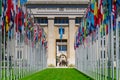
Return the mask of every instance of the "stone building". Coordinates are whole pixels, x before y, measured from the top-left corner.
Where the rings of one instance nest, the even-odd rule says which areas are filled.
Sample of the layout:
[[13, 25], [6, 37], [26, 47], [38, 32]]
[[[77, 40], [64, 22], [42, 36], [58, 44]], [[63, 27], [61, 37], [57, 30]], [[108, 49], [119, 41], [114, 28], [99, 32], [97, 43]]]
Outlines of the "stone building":
[[[74, 43], [75, 33], [79, 26], [80, 21], [81, 21], [83, 16], [85, 13], [86, 9], [88, 6], [88, 4], [89, 0], [28, 0], [27, 7], [28, 11], [34, 19], [35, 24], [36, 22], [42, 27], [43, 27], [47, 35], [48, 46], [47, 51], [47, 63], [48, 67], [50, 65], [59, 66], [60, 56], [64, 54], [68, 65], [73, 64], [74, 66], [75, 62], [75, 58]], [[60, 39], [60, 27], [62, 27], [63, 35], [62, 39]]]

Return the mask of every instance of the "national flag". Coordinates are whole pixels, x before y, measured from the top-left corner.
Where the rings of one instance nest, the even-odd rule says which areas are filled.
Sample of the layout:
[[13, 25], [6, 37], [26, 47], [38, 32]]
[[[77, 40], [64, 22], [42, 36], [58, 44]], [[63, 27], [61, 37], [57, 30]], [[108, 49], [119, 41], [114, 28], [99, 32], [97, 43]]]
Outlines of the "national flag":
[[91, 0], [90, 6], [90, 10], [94, 15], [94, 6], [95, 0]]
[[9, 19], [8, 15], [6, 15], [5, 20], [6, 27], [5, 25], [6, 29], [6, 32], [8, 32], [10, 27], [9, 26]]
[[18, 0], [18, 4], [17, 2], [18, 8], [20, 8], [20, 0]]
[[40, 40], [42, 36], [42, 28], [38, 29], [38, 39]]
[[116, 28], [116, 24], [117, 12], [116, 4], [116, 0], [113, 0], [112, 3], [112, 17], [113, 21], [112, 22], [113, 26], [113, 30], [117, 29]]
[[108, 2], [108, 8], [109, 16], [111, 16], [112, 8], [112, 0], [107, 0]]
[[42, 41], [42, 46], [44, 46], [44, 38], [42, 37], [41, 43]]
[[105, 28], [106, 30], [106, 34], [108, 34], [108, 26], [107, 24]]
[[13, 1], [12, 0], [8, 0], [7, 4], [8, 6], [7, 5], [6, 18], [6, 32], [7, 32], [14, 27], [14, 15], [15, 15], [13, 11], [14, 9], [13, 5]]
[[2, 14], [2, 0], [0, 0], [0, 17]]
[[23, 25], [22, 20], [22, 13], [23, 15], [22, 10], [20, 7], [18, 10], [18, 29], [21, 34], [22, 32], [22, 23]]
[[26, 0], [20, 0], [20, 4], [23, 5], [28, 1]]
[[34, 36], [33, 41], [35, 41], [37, 36], [37, 27], [35, 27], [34, 30]]
[[117, 12], [118, 15], [120, 15], [120, 0], [116, 0]]
[[[103, 17], [103, 21], [102, 21], [105, 26], [106, 34], [108, 34], [108, 24], [110, 20], [109, 8], [108, 4], [109, 4], [107, 0], [103, 0], [102, 4], [103, 10], [103, 14], [104, 12]], [[112, 5], [111, 4], [111, 6], [112, 6]]]
[[60, 35], [60, 39], [62, 39], [63, 35], [63, 30], [62, 25], [59, 29]]
[[98, 23], [98, 2], [96, 0], [94, 4], [95, 5], [94, 8], [94, 26], [96, 27]]
[[99, 1], [98, 4], [98, 25], [100, 25], [104, 18], [103, 17], [103, 0], [97, 0]]
[[44, 42], [44, 47], [47, 48], [48, 48], [47, 43], [47, 41]]

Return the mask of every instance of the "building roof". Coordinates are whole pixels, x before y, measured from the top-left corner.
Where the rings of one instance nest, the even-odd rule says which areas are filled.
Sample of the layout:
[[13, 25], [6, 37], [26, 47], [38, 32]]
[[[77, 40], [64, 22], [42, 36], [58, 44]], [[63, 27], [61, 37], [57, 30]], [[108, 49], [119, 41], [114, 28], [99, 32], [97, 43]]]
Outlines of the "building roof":
[[89, 2], [89, 0], [28, 0], [27, 4], [88, 4]]

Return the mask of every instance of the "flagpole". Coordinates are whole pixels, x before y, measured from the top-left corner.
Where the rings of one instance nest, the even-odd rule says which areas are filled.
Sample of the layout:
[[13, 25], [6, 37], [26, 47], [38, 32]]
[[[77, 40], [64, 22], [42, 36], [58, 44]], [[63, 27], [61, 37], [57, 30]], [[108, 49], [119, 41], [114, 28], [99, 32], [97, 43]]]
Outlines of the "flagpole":
[[112, 64], [111, 62], [112, 66], [112, 80], [114, 80], [114, 38], [113, 27], [113, 23], [112, 19], [113, 21], [112, 15], [111, 13], [111, 52]]
[[[107, 36], [107, 32], [105, 30], [105, 80], [107, 80], [107, 74], [106, 74], [108, 70], [107, 69], [107, 59], [108, 61], [107, 56], [108, 56], [107, 51], [108, 53], [107, 48], [107, 41], [108, 43]], [[107, 26], [106, 25], [106, 27], [107, 27]]]
[[40, 71], [42, 68], [42, 46], [41, 42], [39, 46], [40, 52]]
[[[7, 39], [8, 37], [7, 44], [7, 79], [9, 80], [10, 75], [8, 74], [10, 74], [9, 65], [9, 59], [10, 53], [9, 55], [10, 51], [9, 47], [10, 49], [9, 44], [9, 31], [10, 29], [8, 31]], [[8, 27], [10, 28], [10, 26]]]
[[0, 79], [2, 79], [2, 54], [3, 56], [2, 51], [2, 16], [0, 16]]
[[[111, 21], [112, 21], [111, 17], [112, 19], [112, 13], [111, 15], [112, 7], [112, 1], [108, 1], [109, 7], [108, 6], [109, 16], [108, 14], [109, 18], [108, 25], [109, 25], [108, 30], [108, 41], [109, 39], [108, 44], [108, 80], [110, 80], [111, 76], [111, 70], [110, 72], [111, 66], [111, 62], [112, 54], [111, 51], [112, 53], [111, 49], [112, 51], [111, 47], [112, 49], [111, 45], [112, 47], [111, 40], [111, 31], [112, 25], [111, 27], [112, 23]], [[113, 74], [112, 75], [113, 77]]]
[[11, 33], [10, 37], [11, 35], [11, 42], [10, 42], [12, 46], [12, 47], [8, 46], [10, 47], [10, 52], [9, 61], [9, 65], [10, 69], [9, 67], [10, 71], [10, 80], [12, 80], [12, 67], [13, 69], [12, 64], [12, 54], [13, 56], [12, 51], [13, 53], [12, 49], [13, 47], [12, 36], [13, 28], [10, 30], [12, 30]]
[[5, 54], [6, 50], [5, 47], [6, 49], [5, 45], [6, 47], [5, 41], [6, 37], [5, 39], [6, 35], [5, 36], [6, 29], [5, 31], [6, 27], [5, 29], [6, 25], [6, 21], [5, 23], [4, 30], [4, 70], [3, 68], [4, 72], [3, 80], [6, 80], [6, 74], [5, 65], [6, 61], [5, 63], [6, 59], [5, 61]]
[[31, 31], [30, 33], [30, 70], [32, 73], [32, 51], [31, 46], [32, 48], [31, 40], [32, 42], [31, 38], [32, 40], [31, 35]]
[[[25, 70], [26, 63], [25, 60], [26, 62], [26, 58], [27, 57], [23, 56], [23, 77], [25, 77], [25, 74], [26, 70], [25, 72], [26, 68]], [[23, 54], [27, 56], [26, 54], [26, 50], [25, 39], [26, 37], [25, 32], [24, 30], [24, 35], [23, 48]]]
[[116, 24], [116, 80], [119, 80], [119, 55], [120, 57], [119, 52], [119, 30], [120, 24], [119, 26], [120, 21], [120, 17], [118, 17], [116, 21], [117, 21]]
[[97, 61], [98, 59], [98, 52], [97, 54], [98, 46], [98, 27], [97, 25], [97, 31], [96, 40], [96, 44], [95, 48], [96, 46], [95, 55], [96, 55], [95, 62], [95, 68], [96, 70], [95, 75], [95, 79], [98, 79], [98, 75], [97, 77], [98, 71], [98, 65], [97, 67], [98, 63]]
[[[29, 39], [28, 40], [28, 44], [27, 51], [28, 49], [27, 54], [28, 64], [27, 68], [28, 72], [27, 75], [29, 75]], [[28, 37], [29, 38], [29, 34]]]
[[14, 22], [14, 43], [15, 41], [14, 47], [14, 51], [13, 56], [14, 54], [13, 59], [13, 71], [14, 77], [13, 75], [14, 79], [12, 80], [15, 80], [16, 76], [15, 77], [16, 74], [15, 73], [16, 65], [15, 67], [16, 63], [15, 65], [15, 59], [16, 47], [16, 31], [15, 30], [16, 26]]
[[[0, 79], [2, 79], [2, 57], [3, 55], [2, 50], [3, 52], [2, 47], [2, 38], [3, 40], [2, 35], [2, 13], [1, 11], [0, 22]], [[1, 4], [2, 2], [2, 0], [1, 0]], [[1, 6], [2, 8], [2, 3]], [[2, 9], [1, 10], [2, 12]]]
[[100, 67], [101, 69], [100, 63], [101, 65], [100, 53], [100, 41], [101, 43], [100, 34], [100, 28], [98, 28], [98, 80], [102, 80], [101, 79], [100, 75], [101, 73], [100, 69], [101, 71]]
[[[27, 56], [27, 63], [26, 70], [26, 74], [27, 76], [29, 72], [28, 69], [29, 62], [28, 59], [28, 52], [29, 40], [29, 38], [28, 40], [29, 36], [28, 34], [27, 42], [27, 46], [26, 44], [27, 49], [26, 53], [27, 51], [26, 55], [27, 54], [26, 58]], [[29, 31], [28, 29], [27, 33]]]
[[[20, 47], [21, 47], [20, 38], [21, 37], [20, 34], [21, 35], [19, 31], [19, 43], [18, 46], [19, 44], [18, 48], [19, 52], [18, 57], [19, 55], [18, 63], [19, 67], [18, 65], [18, 72], [19, 76], [18, 74], [18, 79], [20, 79], [20, 56], [21, 52]], [[19, 27], [19, 26], [18, 25], [18, 27]]]
[[102, 35], [101, 33], [102, 39], [101, 37], [102, 44], [101, 42], [102, 46], [101, 44], [102, 48], [102, 56], [101, 54], [102, 60], [102, 79], [104, 80], [104, 75], [105, 77], [104, 72], [104, 50], [105, 52], [104, 40], [105, 35], [104, 34], [104, 27], [102, 22]]

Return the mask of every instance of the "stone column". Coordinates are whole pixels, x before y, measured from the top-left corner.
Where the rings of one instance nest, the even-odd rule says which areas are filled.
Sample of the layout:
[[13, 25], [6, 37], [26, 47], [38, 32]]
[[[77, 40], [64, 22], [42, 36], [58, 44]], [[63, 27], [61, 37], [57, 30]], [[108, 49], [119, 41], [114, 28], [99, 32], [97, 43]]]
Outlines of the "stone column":
[[71, 64], [75, 65], [75, 56], [74, 43], [75, 29], [75, 17], [70, 16], [69, 19], [69, 28], [68, 41], [68, 65]]
[[55, 66], [56, 66], [56, 59], [55, 54], [56, 56], [55, 51], [55, 36], [54, 23], [54, 17], [48, 17], [48, 64], [47, 62], [48, 66], [51, 64]]

